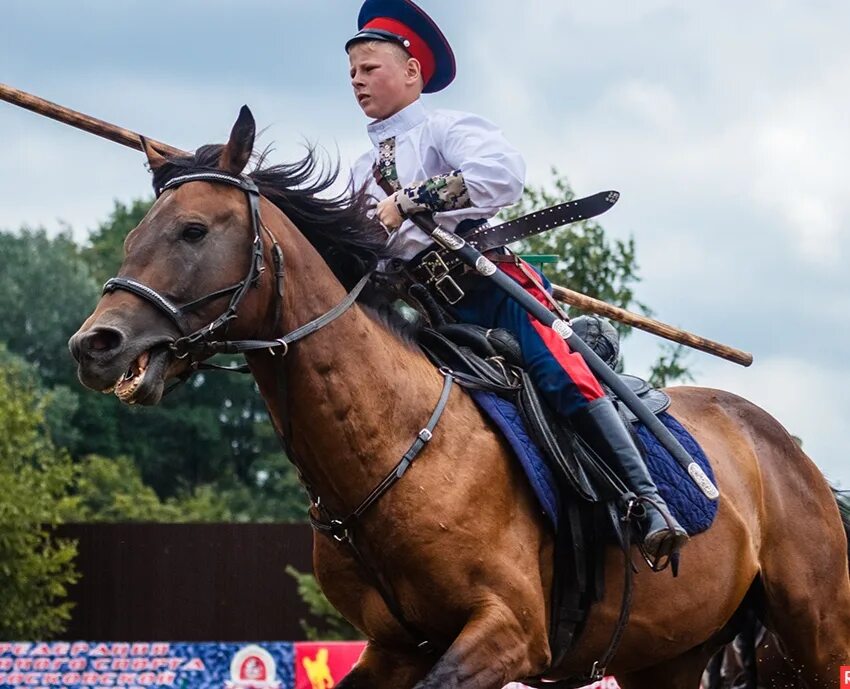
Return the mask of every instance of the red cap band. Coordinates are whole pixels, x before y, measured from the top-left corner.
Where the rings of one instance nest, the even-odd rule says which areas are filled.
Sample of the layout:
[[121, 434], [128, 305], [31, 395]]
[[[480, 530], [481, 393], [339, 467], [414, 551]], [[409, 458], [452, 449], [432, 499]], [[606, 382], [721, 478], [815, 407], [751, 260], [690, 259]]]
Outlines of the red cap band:
[[374, 29], [379, 29], [399, 35], [408, 40], [410, 45], [406, 48], [412, 57], [416, 58], [420, 64], [424, 84], [428, 84], [435, 71], [436, 63], [434, 55], [426, 42], [406, 25], [401, 22], [390, 18], [378, 17], [368, 22], [361, 30]]

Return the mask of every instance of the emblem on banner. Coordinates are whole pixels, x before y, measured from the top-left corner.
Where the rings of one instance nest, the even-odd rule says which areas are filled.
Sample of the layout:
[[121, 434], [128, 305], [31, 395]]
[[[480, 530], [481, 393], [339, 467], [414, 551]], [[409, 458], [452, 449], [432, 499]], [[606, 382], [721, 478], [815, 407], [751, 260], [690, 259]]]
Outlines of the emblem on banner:
[[282, 683], [276, 679], [276, 664], [270, 653], [258, 645], [249, 645], [239, 650], [232, 659], [230, 669], [231, 679], [225, 683], [225, 689], [278, 689], [282, 688]]

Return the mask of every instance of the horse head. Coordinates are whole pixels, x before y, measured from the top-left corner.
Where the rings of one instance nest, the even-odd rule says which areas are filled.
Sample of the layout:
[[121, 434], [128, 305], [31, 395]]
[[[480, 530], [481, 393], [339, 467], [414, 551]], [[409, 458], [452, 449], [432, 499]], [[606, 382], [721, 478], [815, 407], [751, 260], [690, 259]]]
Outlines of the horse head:
[[128, 234], [124, 244], [124, 259], [117, 276], [107, 283], [97, 307], [69, 342], [70, 351], [78, 364], [78, 377], [85, 386], [103, 392], [114, 392], [123, 402], [151, 405], [160, 402], [166, 381], [186, 373], [194, 362], [174, 349], [175, 342], [212, 325], [235, 337], [255, 334], [272, 287], [270, 279], [261, 279], [267, 257], [256, 253], [259, 216], [252, 220], [253, 205], [246, 202], [246, 192], [232, 183], [216, 183], [215, 175], [253, 185], [242, 173], [252, 153], [255, 131], [254, 119], [247, 107], [243, 107], [226, 145], [205, 147], [209, 168], [193, 171], [180, 168], [143, 142], [157, 189], [158, 198], [140, 224]]

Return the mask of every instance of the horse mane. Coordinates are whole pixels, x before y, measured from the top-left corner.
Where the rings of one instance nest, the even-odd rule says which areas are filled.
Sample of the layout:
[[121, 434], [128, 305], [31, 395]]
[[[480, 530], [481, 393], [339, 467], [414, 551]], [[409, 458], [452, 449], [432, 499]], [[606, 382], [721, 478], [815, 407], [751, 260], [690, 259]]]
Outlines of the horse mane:
[[[366, 186], [355, 188], [353, 180], [337, 196], [325, 197], [319, 196], [336, 182], [340, 174], [339, 160], [329, 167], [322, 167], [315, 146], [308, 146], [306, 155], [296, 162], [264, 166], [270, 148], [255, 156], [256, 164], [249, 176], [257, 185], [261, 194], [282, 210], [319, 253], [342, 284], [349, 289], [381, 259], [391, 257], [386, 248], [387, 233], [378, 222], [369, 216], [368, 212], [374, 205], [374, 199], [366, 190]], [[166, 164], [152, 171], [154, 189], [158, 190], [173, 177], [198, 172], [216, 171], [224, 145], [215, 144], [203, 146], [192, 155], [169, 157]]]

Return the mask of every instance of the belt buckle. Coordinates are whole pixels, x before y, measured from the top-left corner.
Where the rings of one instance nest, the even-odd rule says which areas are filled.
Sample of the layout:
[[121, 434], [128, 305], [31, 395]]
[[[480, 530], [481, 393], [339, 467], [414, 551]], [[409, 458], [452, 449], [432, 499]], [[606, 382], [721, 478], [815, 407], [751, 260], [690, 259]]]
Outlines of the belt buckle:
[[434, 290], [450, 305], [455, 304], [463, 298], [464, 293], [455, 280], [451, 277], [449, 268], [440, 254], [436, 251], [431, 251], [423, 257], [420, 263], [421, 267], [425, 270], [428, 275], [426, 283], [433, 285]]
[[448, 267], [443, 260], [437, 251], [431, 251], [422, 258], [420, 265], [427, 273], [427, 282], [438, 280], [448, 275], [449, 271]]
[[449, 305], [454, 305], [464, 297], [464, 293], [457, 283], [451, 276], [447, 274], [434, 282], [434, 288], [443, 298]]

